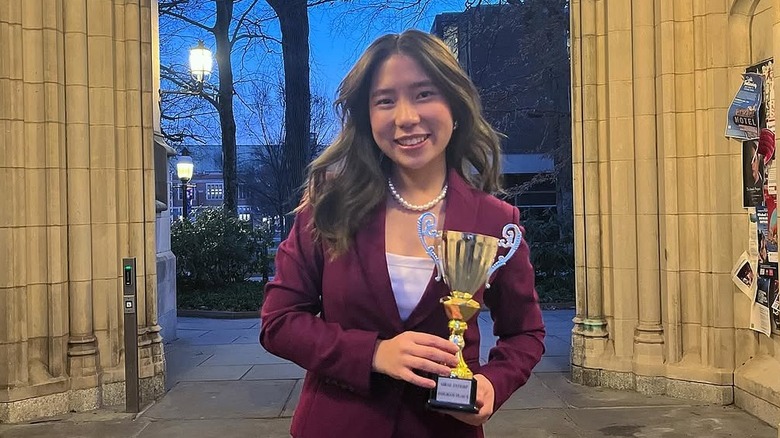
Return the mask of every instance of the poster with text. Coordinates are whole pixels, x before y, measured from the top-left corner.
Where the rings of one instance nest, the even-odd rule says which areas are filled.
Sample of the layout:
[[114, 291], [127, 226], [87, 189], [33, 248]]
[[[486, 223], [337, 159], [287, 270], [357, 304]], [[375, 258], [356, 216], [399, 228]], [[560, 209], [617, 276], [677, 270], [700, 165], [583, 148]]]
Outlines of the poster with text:
[[749, 140], [758, 139], [760, 126], [759, 112], [763, 95], [763, 79], [760, 73], [746, 73], [742, 75], [742, 84], [736, 94], [727, 112], [727, 124], [725, 136], [741, 140]]
[[743, 145], [743, 207], [747, 208], [760, 206], [764, 204], [764, 193], [765, 169], [763, 157], [758, 153], [758, 143], [755, 141], [746, 141], [742, 143]]
[[766, 206], [756, 206], [757, 226], [758, 264], [762, 263], [777, 262], [777, 236], [770, 233], [768, 210]]
[[750, 329], [758, 331], [768, 336], [771, 336], [770, 306], [769, 299], [773, 291], [777, 286], [777, 263], [766, 263], [758, 265], [758, 273], [757, 288], [754, 300], [751, 308]]

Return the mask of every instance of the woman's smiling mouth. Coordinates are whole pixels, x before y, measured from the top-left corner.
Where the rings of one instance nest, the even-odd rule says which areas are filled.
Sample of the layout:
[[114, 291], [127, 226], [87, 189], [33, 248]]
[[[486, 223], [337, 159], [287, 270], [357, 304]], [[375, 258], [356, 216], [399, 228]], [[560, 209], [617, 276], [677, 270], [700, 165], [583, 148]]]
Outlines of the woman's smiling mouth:
[[395, 143], [404, 148], [410, 148], [417, 147], [423, 144], [430, 136], [429, 134], [423, 134], [425, 135], [420, 135], [406, 136], [395, 139]]

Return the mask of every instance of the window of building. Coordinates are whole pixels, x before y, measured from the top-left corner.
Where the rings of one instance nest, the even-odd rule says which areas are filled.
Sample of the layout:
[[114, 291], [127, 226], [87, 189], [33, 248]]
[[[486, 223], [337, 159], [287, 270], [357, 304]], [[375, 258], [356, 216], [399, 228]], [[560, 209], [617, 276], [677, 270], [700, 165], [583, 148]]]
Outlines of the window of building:
[[245, 184], [239, 184], [238, 187], [238, 198], [239, 200], [243, 200], [247, 199], [247, 192]]
[[238, 215], [239, 220], [245, 221], [249, 221], [251, 217], [250, 214], [246, 213], [242, 213]]
[[458, 29], [457, 25], [449, 25], [444, 28], [443, 39], [452, 52], [456, 59], [458, 58]]
[[206, 185], [206, 200], [223, 200], [224, 194], [224, 189], [222, 183], [210, 183]]

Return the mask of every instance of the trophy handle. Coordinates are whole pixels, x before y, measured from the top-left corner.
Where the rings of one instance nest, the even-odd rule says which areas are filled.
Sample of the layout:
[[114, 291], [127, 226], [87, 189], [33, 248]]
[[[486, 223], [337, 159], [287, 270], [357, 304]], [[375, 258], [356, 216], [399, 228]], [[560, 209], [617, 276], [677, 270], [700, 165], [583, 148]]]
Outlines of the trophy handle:
[[485, 286], [487, 289], [491, 287], [489, 281], [491, 276], [496, 270], [505, 265], [508, 261], [515, 253], [519, 247], [522, 241], [522, 233], [518, 225], [514, 224], [508, 224], [504, 226], [502, 233], [503, 238], [498, 241], [498, 246], [510, 249], [506, 255], [500, 255], [495, 263], [490, 268], [487, 274]]
[[430, 212], [425, 212], [418, 219], [418, 235], [423, 246], [426, 252], [433, 260], [435, 264], [436, 272], [435, 281], [441, 281], [443, 270], [441, 260], [437, 255], [432, 245], [430, 247], [425, 240], [425, 237], [437, 238], [441, 237], [440, 233], [436, 230], [436, 216]]

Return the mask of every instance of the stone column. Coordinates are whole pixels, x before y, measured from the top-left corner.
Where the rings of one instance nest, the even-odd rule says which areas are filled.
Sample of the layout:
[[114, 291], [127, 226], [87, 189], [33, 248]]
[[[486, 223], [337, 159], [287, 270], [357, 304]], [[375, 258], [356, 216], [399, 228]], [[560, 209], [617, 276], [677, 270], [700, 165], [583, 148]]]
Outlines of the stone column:
[[638, 324], [634, 333], [634, 371], [639, 374], [653, 376], [662, 373], [664, 360], [663, 347], [664, 340], [661, 322], [661, 300], [658, 195], [658, 167], [656, 121], [655, 14], [655, 0], [631, 1], [632, 9], [633, 65], [637, 66], [633, 72], [634, 115], [633, 119], [635, 150], [636, 203], [637, 243], [636, 251], [637, 257]]
[[90, 117], [87, 36], [87, 9], [85, 0], [67, 0], [63, 4], [64, 41], [65, 77], [65, 102], [67, 181], [69, 286], [69, 314], [68, 369], [74, 389], [96, 388], [98, 381], [97, 345], [93, 327], [92, 236], [90, 196], [92, 185], [90, 179], [90, 166], [91, 148], [89, 130]]
[[[576, 263], [579, 267], [577, 279], [577, 313], [574, 319], [574, 332], [572, 350], [574, 366], [583, 366], [598, 355], [589, 353], [603, 350], [607, 334], [603, 306], [602, 250], [598, 243], [602, 238], [602, 226], [600, 212], [601, 177], [599, 158], [599, 138], [606, 134], [599, 125], [599, 114], [604, 112], [604, 105], [597, 102], [604, 102], [605, 85], [603, 58], [604, 35], [603, 22], [598, 30], [596, 14], [597, 4], [603, 13], [603, 0], [583, 0], [572, 2], [572, 19], [579, 25], [578, 50], [573, 51], [573, 59], [579, 59], [583, 65], [593, 66], [601, 62], [601, 69], [588, 68], [576, 71], [572, 75], [577, 95], [572, 101], [581, 101], [580, 113], [575, 118], [573, 138], [581, 138], [581, 143], [573, 145], [573, 176], [575, 193], [581, 193], [580, 202], [575, 201], [576, 227], [584, 232], [576, 236]], [[575, 367], [573, 373], [582, 370]]]

